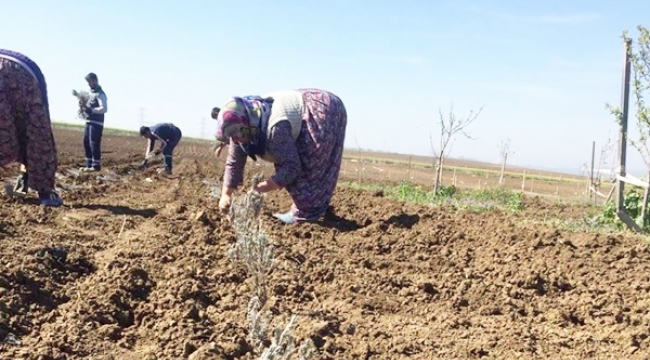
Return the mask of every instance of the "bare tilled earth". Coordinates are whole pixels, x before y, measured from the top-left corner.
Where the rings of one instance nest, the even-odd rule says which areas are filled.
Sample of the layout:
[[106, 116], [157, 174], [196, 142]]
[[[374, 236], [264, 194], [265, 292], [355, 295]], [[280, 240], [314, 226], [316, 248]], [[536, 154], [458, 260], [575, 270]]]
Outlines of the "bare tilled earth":
[[[299, 316], [293, 335], [299, 340], [312, 339], [322, 359], [381, 359], [564, 358], [642, 359], [650, 357], [650, 252], [644, 240], [632, 235], [603, 235], [561, 232], [541, 224], [546, 217], [581, 217], [585, 209], [527, 199], [528, 208], [519, 213], [493, 212], [480, 214], [396, 203], [379, 194], [340, 188], [334, 199], [334, 212], [323, 223], [281, 227], [270, 215], [289, 206], [289, 196], [281, 192], [268, 196], [263, 217], [275, 249], [276, 267], [270, 277], [271, 297], [268, 303], [275, 327], [282, 327], [293, 313]], [[174, 177], [159, 177], [154, 170], [136, 171], [146, 143], [136, 137], [105, 137], [105, 168], [99, 176], [78, 177], [74, 170], [82, 157], [81, 132], [56, 131], [61, 161], [59, 184], [67, 205], [56, 209], [38, 207], [32, 200], [0, 198], [0, 359], [257, 359], [247, 339], [246, 309], [252, 293], [250, 277], [226, 254], [236, 239], [227, 219], [220, 214], [210, 186], [221, 178], [223, 161], [210, 157], [209, 145], [185, 142], [179, 146]], [[68, 252], [65, 260], [37, 253], [47, 246], [61, 246]], [[0, 174], [7, 181], [16, 175], [14, 167], [0, 170]], [[271, 168], [248, 166], [254, 171]]]

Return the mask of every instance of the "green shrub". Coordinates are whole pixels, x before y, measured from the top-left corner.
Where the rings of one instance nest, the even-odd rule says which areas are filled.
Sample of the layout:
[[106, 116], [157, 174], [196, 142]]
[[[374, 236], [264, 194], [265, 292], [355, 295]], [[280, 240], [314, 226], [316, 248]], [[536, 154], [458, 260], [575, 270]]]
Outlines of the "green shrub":
[[[639, 188], [635, 187], [628, 191], [624, 198], [624, 207], [632, 219], [647, 233], [650, 229], [650, 214], [646, 214], [645, 218], [642, 218], [643, 195], [639, 192]], [[616, 205], [614, 201], [609, 201], [603, 209], [600, 219], [603, 223], [607, 223], [614, 224], [619, 229], [625, 228], [625, 224], [619, 219], [616, 213]]]

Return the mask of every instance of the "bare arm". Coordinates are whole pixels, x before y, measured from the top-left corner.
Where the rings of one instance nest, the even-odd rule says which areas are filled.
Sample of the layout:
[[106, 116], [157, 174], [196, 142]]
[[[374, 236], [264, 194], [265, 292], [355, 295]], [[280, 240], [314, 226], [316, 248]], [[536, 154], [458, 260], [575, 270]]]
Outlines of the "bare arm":
[[147, 141], [147, 145], [145, 153], [145, 158], [150, 154], [153, 149], [155, 144], [155, 140], [153, 139], [148, 139]]

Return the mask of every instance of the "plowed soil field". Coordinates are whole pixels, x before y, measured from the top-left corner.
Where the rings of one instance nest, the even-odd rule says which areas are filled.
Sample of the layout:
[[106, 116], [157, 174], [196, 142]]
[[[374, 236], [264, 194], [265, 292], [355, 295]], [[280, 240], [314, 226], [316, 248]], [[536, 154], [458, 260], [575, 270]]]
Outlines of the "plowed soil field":
[[[521, 212], [496, 211], [477, 213], [399, 203], [377, 194], [340, 187], [332, 202], [334, 213], [321, 223], [282, 227], [270, 215], [291, 205], [286, 192], [269, 194], [262, 217], [275, 251], [276, 266], [269, 278], [271, 291], [268, 304], [276, 327], [284, 327], [292, 314], [298, 315], [294, 336], [297, 340], [312, 339], [322, 359], [587, 359], [645, 359], [650, 357], [650, 249], [642, 238], [629, 234], [604, 234], [565, 232], [545, 225], [544, 219], [584, 217], [584, 207], [554, 204], [524, 197], [527, 207]], [[0, 359], [259, 359], [248, 340], [247, 306], [251, 296], [252, 279], [226, 254], [236, 239], [228, 219], [218, 211], [217, 200], [211, 193], [221, 180], [223, 159], [214, 159], [207, 144], [183, 142], [176, 153], [175, 174], [165, 178], [153, 170], [137, 171], [146, 144], [143, 139], [125, 136], [105, 136], [104, 168], [100, 174], [78, 175], [82, 159], [81, 132], [56, 130], [60, 157], [59, 184], [66, 206], [45, 209], [29, 199], [0, 198]], [[38, 252], [47, 247], [62, 247], [65, 259]], [[0, 178], [10, 182], [16, 174], [15, 167], [0, 169]], [[270, 172], [272, 168], [250, 164], [248, 170]]]

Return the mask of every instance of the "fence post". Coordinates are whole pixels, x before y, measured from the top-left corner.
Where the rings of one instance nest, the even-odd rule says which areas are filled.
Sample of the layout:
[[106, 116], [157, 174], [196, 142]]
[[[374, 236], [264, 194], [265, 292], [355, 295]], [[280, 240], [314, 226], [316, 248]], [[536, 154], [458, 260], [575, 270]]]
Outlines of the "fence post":
[[624, 206], [624, 193], [625, 185], [624, 180], [626, 176], [626, 163], [627, 141], [629, 102], [630, 76], [631, 68], [630, 57], [632, 49], [632, 44], [631, 39], [626, 39], [625, 44], [625, 51], [623, 77], [623, 83], [622, 88], [620, 126], [618, 146], [619, 154], [618, 174], [616, 184], [617, 193], [616, 202], [617, 215], [628, 227], [640, 233], [642, 230], [630, 216]]

